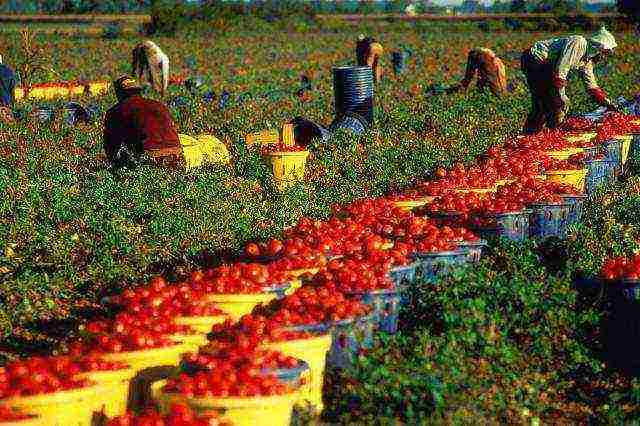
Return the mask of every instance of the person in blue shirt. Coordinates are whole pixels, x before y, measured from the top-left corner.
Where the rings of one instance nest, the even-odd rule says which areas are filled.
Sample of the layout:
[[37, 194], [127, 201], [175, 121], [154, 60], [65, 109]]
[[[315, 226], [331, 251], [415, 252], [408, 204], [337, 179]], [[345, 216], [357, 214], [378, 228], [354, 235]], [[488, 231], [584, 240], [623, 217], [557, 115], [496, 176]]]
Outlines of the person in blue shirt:
[[2, 56], [0, 54], [0, 107], [6, 107], [10, 108], [13, 107], [14, 101], [14, 90], [17, 83], [16, 75], [14, 71], [8, 66], [3, 64]]

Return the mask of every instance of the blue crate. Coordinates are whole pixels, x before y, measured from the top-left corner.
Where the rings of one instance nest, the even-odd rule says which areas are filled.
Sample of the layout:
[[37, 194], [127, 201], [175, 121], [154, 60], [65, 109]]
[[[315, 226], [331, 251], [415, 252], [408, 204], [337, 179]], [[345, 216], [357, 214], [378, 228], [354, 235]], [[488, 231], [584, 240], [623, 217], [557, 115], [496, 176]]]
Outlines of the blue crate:
[[565, 237], [569, 221], [570, 203], [537, 203], [528, 206], [531, 212], [530, 221], [530, 236], [536, 238], [559, 237]]
[[418, 272], [424, 280], [430, 281], [434, 280], [438, 277], [449, 273], [458, 266], [468, 263], [468, 252], [461, 249], [456, 250], [430, 253], [416, 253], [413, 255], [418, 264]]
[[289, 327], [287, 329], [293, 331], [303, 331], [315, 333], [330, 333], [332, 336], [332, 344], [329, 352], [327, 355], [327, 366], [339, 369], [343, 369], [348, 368], [354, 365], [361, 351], [372, 347], [375, 326], [374, 317], [370, 315], [368, 316], [335, 322]]
[[579, 223], [582, 220], [583, 204], [586, 198], [586, 195], [578, 194], [564, 194], [559, 196], [568, 204], [568, 225]]
[[410, 263], [412, 264], [401, 266], [397, 266], [391, 269], [389, 273], [389, 276], [396, 286], [408, 285], [416, 280], [417, 272], [417, 262]]
[[513, 241], [522, 241], [529, 237], [529, 212], [525, 210], [520, 212], [504, 213], [491, 216], [496, 220], [496, 227], [484, 227], [472, 228], [472, 230], [480, 236], [484, 238], [499, 237], [503, 237]]
[[458, 244], [459, 249], [467, 252], [468, 261], [471, 263], [477, 263], [480, 261], [482, 254], [482, 250], [487, 246], [487, 242], [481, 239], [477, 241], [464, 241]]
[[602, 145], [605, 152], [606, 159], [614, 163], [615, 167], [616, 173], [620, 172], [622, 165], [622, 141], [617, 139], [614, 139], [603, 142]]
[[401, 301], [401, 295], [402, 287], [399, 286], [392, 289], [386, 290], [382, 290], [371, 292], [354, 294], [360, 297], [361, 301], [366, 304], [371, 306], [373, 310], [371, 315], [374, 322], [374, 328], [375, 330], [393, 334], [397, 332]]
[[597, 160], [590, 160], [585, 162], [588, 170], [586, 177], [586, 190], [587, 194], [593, 194], [599, 186], [606, 184], [612, 180], [616, 173], [616, 163], [608, 158]]

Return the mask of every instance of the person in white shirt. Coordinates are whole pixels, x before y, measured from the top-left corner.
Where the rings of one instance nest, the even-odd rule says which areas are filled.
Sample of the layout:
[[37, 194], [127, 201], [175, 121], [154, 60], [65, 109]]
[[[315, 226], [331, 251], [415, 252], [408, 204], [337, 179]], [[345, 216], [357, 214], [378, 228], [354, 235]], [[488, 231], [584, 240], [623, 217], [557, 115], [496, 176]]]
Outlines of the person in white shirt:
[[152, 88], [164, 96], [168, 87], [169, 77], [169, 60], [167, 56], [153, 41], [148, 40], [138, 44], [133, 50], [132, 55], [132, 62], [133, 76], [140, 81], [148, 81]]
[[594, 73], [594, 65], [602, 61], [612, 54], [617, 45], [615, 37], [603, 27], [598, 32], [588, 39], [582, 36], [575, 36], [539, 41], [523, 53], [521, 61], [522, 72], [526, 75], [529, 88], [532, 98], [532, 108], [525, 124], [524, 132], [529, 135], [543, 130], [545, 123], [548, 128], [556, 128], [564, 121], [569, 105], [569, 100], [566, 95], [567, 78], [570, 71], [576, 70], [585, 84], [590, 95], [598, 104], [612, 110], [617, 110], [617, 107], [600, 87]]

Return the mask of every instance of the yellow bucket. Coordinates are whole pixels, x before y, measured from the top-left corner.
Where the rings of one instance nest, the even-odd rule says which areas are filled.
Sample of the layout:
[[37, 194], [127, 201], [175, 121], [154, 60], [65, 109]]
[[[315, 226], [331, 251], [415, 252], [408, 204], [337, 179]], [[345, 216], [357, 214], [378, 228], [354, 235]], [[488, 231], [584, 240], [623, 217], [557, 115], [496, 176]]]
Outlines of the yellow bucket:
[[109, 87], [109, 83], [107, 82], [94, 82], [89, 84], [89, 90], [92, 95], [97, 95], [104, 94], [108, 91]]
[[218, 398], [189, 398], [179, 394], [164, 393], [161, 388], [167, 382], [163, 380], [152, 384], [152, 392], [159, 405], [162, 412], [167, 412], [173, 403], [185, 403], [198, 413], [204, 414], [208, 412], [215, 411], [220, 412], [222, 421], [226, 421], [236, 426], [257, 426], [261, 425], [278, 426], [290, 426], [292, 418], [293, 407], [299, 397], [297, 392], [284, 395], [248, 397]]
[[277, 130], [264, 130], [264, 131], [247, 134], [245, 137], [245, 142], [247, 146], [254, 145], [261, 145], [278, 144], [280, 136]]
[[17, 420], [8, 422], [0, 422], [0, 426], [48, 426], [45, 422], [44, 420], [43, 420], [38, 417], [34, 417], [25, 419], [21, 420]]
[[127, 363], [131, 368], [137, 372], [151, 367], [160, 366], [169, 366], [178, 364], [182, 354], [190, 351], [190, 348], [180, 344], [175, 344], [170, 346], [158, 348], [136, 351], [103, 354], [102, 358], [108, 361], [117, 361]]
[[14, 89], [14, 96], [15, 100], [22, 100], [24, 97], [24, 89], [20, 87]]
[[266, 304], [277, 297], [276, 293], [256, 293], [254, 294], [209, 294], [205, 296], [205, 301], [214, 303], [232, 319], [235, 321], [239, 320], [242, 316], [251, 312], [255, 306], [261, 303]]
[[294, 290], [300, 287], [301, 283], [297, 278], [298, 278], [303, 275], [308, 274], [314, 275], [318, 273], [320, 269], [321, 268], [301, 268], [303, 269], [298, 269], [292, 270], [289, 272], [290, 276], [291, 276], [297, 279], [296, 280], [291, 281], [291, 288], [295, 287], [295, 289]]
[[494, 187], [490, 187], [492, 188], [471, 188], [455, 189], [454, 192], [461, 193], [468, 193], [483, 194], [487, 194], [492, 192], [496, 192], [496, 188]]
[[79, 85], [74, 85], [69, 88], [69, 95], [72, 96], [81, 96], [83, 95], [85, 90], [85, 86]]
[[583, 133], [579, 135], [565, 137], [566, 140], [573, 143], [578, 142], [586, 142], [584, 143], [590, 142], [597, 136], [597, 132], [586, 132], [588, 133]]
[[93, 414], [100, 387], [92, 385], [87, 387], [46, 394], [21, 397], [10, 398], [3, 401], [5, 405], [23, 412], [38, 416], [38, 424], [50, 426], [90, 426], [92, 423]]
[[292, 152], [273, 152], [266, 155], [267, 162], [271, 165], [276, 185], [281, 190], [289, 186], [299, 180], [303, 179], [305, 174], [306, 162], [309, 155], [309, 151], [296, 151]]
[[223, 315], [218, 316], [200, 316], [180, 317], [176, 317], [174, 321], [178, 325], [189, 326], [195, 331], [199, 333], [207, 333], [211, 332], [213, 325], [220, 324], [224, 322], [229, 318]]
[[567, 184], [574, 186], [578, 190], [582, 192], [584, 191], [585, 180], [588, 170], [585, 168], [581, 169], [573, 170], [555, 170], [546, 172], [546, 181]]
[[265, 349], [282, 352], [284, 354], [305, 361], [309, 366], [310, 371], [309, 382], [300, 389], [300, 398], [303, 402], [307, 402], [316, 408], [319, 414], [323, 409], [322, 393], [324, 380], [324, 374], [327, 354], [331, 348], [332, 338], [331, 334], [324, 334], [305, 339], [292, 340], [280, 342], [268, 343], [263, 345]]
[[423, 206], [427, 204], [427, 200], [423, 199], [418, 199], [414, 200], [393, 201], [394, 206], [404, 211], [410, 211], [416, 208]]
[[129, 382], [135, 375], [135, 370], [128, 368], [126, 369], [107, 371], [98, 371], [79, 374], [78, 377], [87, 379], [96, 382], [97, 391], [96, 394], [96, 404], [93, 406], [95, 411], [100, 412], [109, 417], [113, 417], [125, 414], [127, 407], [129, 392]]
[[584, 148], [567, 148], [569, 149], [554, 151], [544, 151], [545, 154], [552, 158], [559, 160], [566, 160], [573, 155], [584, 152]]
[[182, 147], [183, 155], [187, 169], [196, 168], [208, 163], [219, 163], [228, 164], [230, 160], [230, 155], [225, 145], [216, 138], [210, 135], [201, 135], [195, 138], [189, 135], [179, 134], [179, 139]]
[[198, 351], [199, 347], [207, 345], [209, 342], [205, 333], [201, 333], [187, 334], [179, 333], [168, 336], [172, 341], [178, 344], [182, 344], [182, 346], [189, 350], [186, 351]]
[[516, 182], [516, 179], [498, 179], [500, 180], [496, 180], [495, 187], [507, 185]]

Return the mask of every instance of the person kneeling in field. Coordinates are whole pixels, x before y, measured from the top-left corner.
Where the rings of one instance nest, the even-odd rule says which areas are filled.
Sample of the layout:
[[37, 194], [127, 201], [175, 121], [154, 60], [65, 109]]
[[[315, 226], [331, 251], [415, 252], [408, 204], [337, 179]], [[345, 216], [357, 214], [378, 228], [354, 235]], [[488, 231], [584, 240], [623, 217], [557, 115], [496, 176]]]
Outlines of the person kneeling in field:
[[526, 121], [524, 132], [530, 134], [540, 132], [546, 123], [548, 128], [555, 128], [562, 124], [568, 110], [569, 100], [566, 94], [567, 77], [571, 70], [577, 71], [585, 84], [588, 92], [597, 104], [611, 110], [619, 109], [607, 96], [605, 92], [600, 88], [594, 73], [594, 64], [604, 61], [610, 55], [617, 46], [614, 36], [603, 27], [598, 32], [588, 39], [582, 36], [575, 36], [539, 41], [523, 53], [521, 61], [522, 70], [526, 77], [532, 99], [532, 108]]
[[170, 113], [164, 104], [141, 96], [142, 88], [134, 78], [123, 76], [114, 81], [114, 89], [119, 102], [107, 112], [105, 120], [104, 137], [104, 149], [109, 161], [117, 165], [122, 165], [132, 161], [138, 161], [143, 153], [154, 159], [164, 162], [168, 161], [172, 162], [182, 160], [181, 144]]
[[381, 44], [374, 39], [363, 35], [360, 35], [357, 42], [356, 49], [357, 66], [367, 66], [371, 67], [375, 83], [377, 83], [381, 80], [383, 72], [381, 60], [384, 50]]
[[164, 96], [168, 87], [169, 77], [169, 60], [167, 56], [154, 42], [148, 40], [139, 44], [133, 49], [132, 56], [132, 74], [141, 81], [145, 78], [156, 92]]
[[477, 48], [470, 51], [467, 62], [465, 77], [460, 83], [451, 87], [447, 92], [454, 93], [468, 88], [476, 74], [478, 74], [477, 87], [481, 91], [488, 87], [495, 96], [500, 96], [507, 92], [507, 83], [505, 67], [503, 62], [492, 50], [485, 48]]

